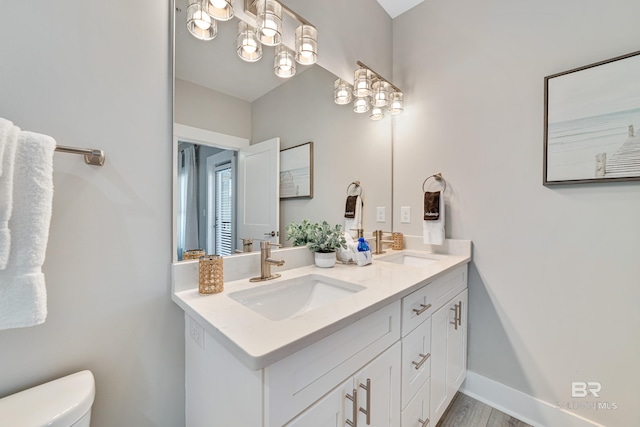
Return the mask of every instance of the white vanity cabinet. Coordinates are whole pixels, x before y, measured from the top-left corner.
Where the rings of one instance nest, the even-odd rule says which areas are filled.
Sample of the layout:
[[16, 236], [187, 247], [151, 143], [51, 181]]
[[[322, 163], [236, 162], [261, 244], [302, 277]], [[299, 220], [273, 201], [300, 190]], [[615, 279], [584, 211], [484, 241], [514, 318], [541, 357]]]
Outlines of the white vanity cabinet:
[[[351, 420], [354, 402], [346, 400], [346, 395], [357, 389], [357, 412], [364, 421], [357, 424], [388, 427], [400, 425], [400, 301], [396, 301], [336, 332], [262, 369], [252, 370], [237, 359], [214, 338], [206, 332], [201, 343], [189, 335], [193, 319], [186, 317], [186, 427], [222, 427], [233, 426], [270, 427], [314, 425], [331, 425], [331, 420]], [[370, 424], [366, 423], [365, 412], [369, 412]], [[306, 419], [308, 424], [299, 419]]]
[[445, 275], [402, 299], [402, 323], [402, 427], [415, 426], [422, 427], [435, 426], [454, 396], [466, 376], [466, 338], [467, 270], [466, 265]]
[[459, 388], [466, 374], [467, 263], [454, 268], [400, 299], [393, 300], [379, 309], [330, 334], [305, 342], [294, 343], [290, 354], [259, 369], [252, 369], [233, 354], [233, 343], [225, 344], [225, 336], [212, 336], [216, 332], [200, 326], [198, 322], [205, 322], [196, 314], [193, 318], [186, 314], [185, 348], [186, 366], [186, 427], [217, 427], [240, 426], [263, 427], [427, 427], [435, 425]]

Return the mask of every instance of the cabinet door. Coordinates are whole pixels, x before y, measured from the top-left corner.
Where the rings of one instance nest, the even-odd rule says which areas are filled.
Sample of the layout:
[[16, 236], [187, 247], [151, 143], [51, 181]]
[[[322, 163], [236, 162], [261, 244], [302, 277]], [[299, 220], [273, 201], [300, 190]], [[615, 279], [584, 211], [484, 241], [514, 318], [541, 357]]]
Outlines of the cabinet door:
[[354, 376], [354, 386], [358, 391], [357, 399], [358, 405], [358, 427], [370, 426], [377, 427], [396, 427], [400, 425], [400, 387], [401, 375], [400, 370], [401, 344], [398, 342], [367, 365]]
[[447, 376], [447, 334], [450, 316], [449, 315], [451, 304], [447, 304], [438, 310], [432, 315], [431, 348], [431, 403], [430, 407], [433, 420], [437, 422], [444, 412], [447, 406], [447, 384], [446, 380]]
[[347, 394], [352, 395], [353, 391], [353, 379], [351, 378], [339, 386], [286, 425], [288, 427], [344, 427], [346, 424], [346, 420], [352, 420], [354, 403], [346, 398]]
[[436, 424], [430, 424], [430, 384], [428, 379], [404, 410], [402, 411], [401, 420], [401, 427], [432, 427]]
[[466, 347], [467, 343], [466, 326], [468, 293], [466, 289], [457, 295], [432, 316], [431, 367], [431, 413], [433, 422], [437, 423], [447, 408], [466, 376]]
[[467, 312], [468, 290], [465, 290], [453, 299], [454, 306], [457, 306], [457, 326], [450, 324], [448, 329], [447, 350], [448, 357], [447, 364], [447, 382], [448, 394], [452, 396], [456, 393], [466, 376], [467, 344]]

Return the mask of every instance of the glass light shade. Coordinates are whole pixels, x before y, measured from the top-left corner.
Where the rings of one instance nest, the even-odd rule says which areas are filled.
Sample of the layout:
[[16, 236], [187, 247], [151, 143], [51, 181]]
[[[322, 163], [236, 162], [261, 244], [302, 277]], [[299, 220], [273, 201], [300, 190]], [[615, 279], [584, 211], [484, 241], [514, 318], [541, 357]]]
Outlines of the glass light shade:
[[374, 82], [372, 86], [373, 94], [373, 106], [378, 107], [384, 107], [388, 106], [390, 93], [389, 94], [390, 87], [389, 83], [383, 80], [379, 80]]
[[339, 105], [344, 105], [350, 103], [352, 99], [352, 93], [353, 89], [350, 84], [345, 81], [341, 79], [337, 79], [334, 84], [334, 102]]
[[372, 95], [372, 74], [370, 70], [365, 68], [359, 68], [354, 73], [354, 97], [368, 97]]
[[216, 22], [207, 12], [207, 8], [209, 4], [209, 0], [190, 0], [190, 3], [187, 9], [187, 27], [189, 32], [198, 39], [203, 40], [211, 40], [217, 36], [217, 26]]
[[403, 112], [403, 92], [392, 92], [390, 96], [389, 111], [392, 115], [397, 115]]
[[298, 63], [305, 65], [310, 65], [316, 63], [317, 59], [317, 51], [318, 47], [317, 36], [317, 29], [313, 26], [304, 24], [297, 27], [295, 31], [295, 44], [296, 54], [295, 58]]
[[373, 120], [380, 120], [385, 117], [382, 109], [381, 107], [374, 106], [371, 110], [370, 118]]
[[370, 97], [356, 97], [354, 101], [354, 106], [353, 108], [354, 112], [359, 113], [364, 113], [369, 111], [371, 106], [371, 101]]
[[244, 21], [239, 21], [238, 25], [237, 48], [238, 56], [245, 61], [250, 62], [258, 61], [262, 56], [263, 52], [261, 44], [257, 37], [256, 30]]
[[276, 46], [281, 43], [282, 35], [282, 7], [276, 0], [258, 0], [256, 7], [256, 13], [257, 15], [256, 22], [259, 38], [262, 44], [269, 46]]
[[231, 0], [208, 0], [207, 12], [210, 16], [216, 20], [223, 21], [228, 21], [234, 17], [234, 12]]
[[280, 45], [275, 48], [274, 67], [274, 71], [277, 76], [283, 78], [288, 78], [294, 76], [296, 72], [296, 64], [292, 50], [291, 50], [284, 45]]

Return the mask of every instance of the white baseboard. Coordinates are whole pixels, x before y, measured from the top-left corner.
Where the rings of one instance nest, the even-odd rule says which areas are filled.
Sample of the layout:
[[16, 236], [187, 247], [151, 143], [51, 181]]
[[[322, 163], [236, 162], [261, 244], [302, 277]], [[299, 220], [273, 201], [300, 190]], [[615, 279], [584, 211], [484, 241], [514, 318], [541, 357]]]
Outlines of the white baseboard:
[[541, 400], [480, 375], [467, 370], [466, 379], [461, 388], [460, 392], [518, 419], [535, 427], [552, 427], [556, 426], [569, 427], [604, 427], [604, 426], [563, 409], [559, 408], [554, 404]]

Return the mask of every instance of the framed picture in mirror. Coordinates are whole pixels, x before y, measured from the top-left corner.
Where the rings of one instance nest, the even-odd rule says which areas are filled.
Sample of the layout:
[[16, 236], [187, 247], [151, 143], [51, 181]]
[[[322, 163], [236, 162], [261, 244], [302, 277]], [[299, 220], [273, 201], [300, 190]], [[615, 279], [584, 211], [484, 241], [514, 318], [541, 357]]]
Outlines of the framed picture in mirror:
[[280, 199], [303, 198], [313, 198], [313, 142], [308, 142], [300, 145], [280, 150]]

